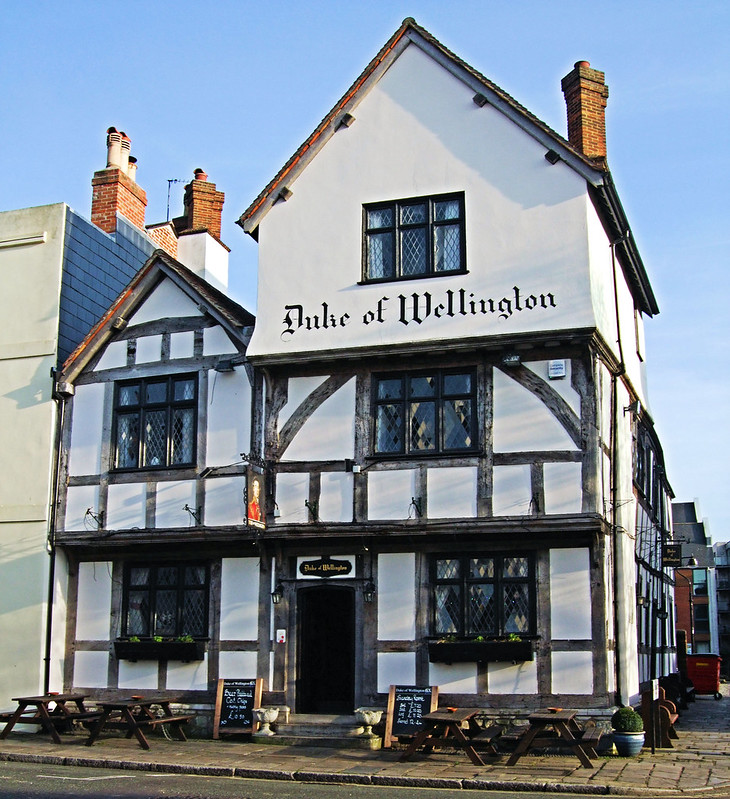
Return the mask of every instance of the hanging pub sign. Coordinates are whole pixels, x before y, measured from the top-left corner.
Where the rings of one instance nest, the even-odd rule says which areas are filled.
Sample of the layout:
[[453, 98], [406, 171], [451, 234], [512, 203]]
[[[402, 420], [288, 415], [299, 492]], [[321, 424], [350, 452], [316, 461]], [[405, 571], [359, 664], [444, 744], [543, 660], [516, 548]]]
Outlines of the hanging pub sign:
[[680, 568], [682, 559], [681, 552], [681, 544], [662, 544], [662, 568]]
[[299, 571], [301, 575], [309, 577], [338, 577], [350, 574], [352, 570], [352, 563], [348, 560], [337, 560], [325, 555], [316, 560], [301, 561], [299, 565]]
[[266, 510], [265, 505], [264, 475], [256, 471], [250, 466], [247, 468], [246, 489], [246, 520], [248, 525], [260, 528], [265, 529]]

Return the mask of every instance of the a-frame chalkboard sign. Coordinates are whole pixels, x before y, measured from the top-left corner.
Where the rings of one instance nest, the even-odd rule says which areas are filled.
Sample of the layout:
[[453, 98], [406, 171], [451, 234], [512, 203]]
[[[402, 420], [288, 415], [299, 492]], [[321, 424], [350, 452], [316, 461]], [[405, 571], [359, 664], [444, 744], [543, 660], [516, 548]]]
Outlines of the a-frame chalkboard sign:
[[423, 687], [390, 685], [386, 717], [386, 725], [383, 745], [386, 749], [391, 746], [393, 740], [401, 736], [414, 736], [421, 728], [422, 724], [421, 720], [423, 715], [437, 709], [438, 703], [438, 686]]
[[217, 739], [223, 734], [253, 733], [258, 725], [253, 716], [253, 709], [261, 706], [262, 686], [263, 682], [261, 678], [249, 679], [219, 679], [217, 687], [214, 721], [213, 738]]

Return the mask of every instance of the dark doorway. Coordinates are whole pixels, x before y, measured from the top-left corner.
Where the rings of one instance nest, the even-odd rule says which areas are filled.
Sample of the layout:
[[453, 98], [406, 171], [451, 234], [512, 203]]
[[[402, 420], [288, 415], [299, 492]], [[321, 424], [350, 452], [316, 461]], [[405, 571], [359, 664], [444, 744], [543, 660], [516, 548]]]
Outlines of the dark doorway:
[[323, 586], [300, 590], [298, 595], [299, 611], [298, 634], [299, 638], [297, 696], [297, 713], [342, 714], [351, 714], [354, 708], [355, 632], [354, 590], [344, 587]]

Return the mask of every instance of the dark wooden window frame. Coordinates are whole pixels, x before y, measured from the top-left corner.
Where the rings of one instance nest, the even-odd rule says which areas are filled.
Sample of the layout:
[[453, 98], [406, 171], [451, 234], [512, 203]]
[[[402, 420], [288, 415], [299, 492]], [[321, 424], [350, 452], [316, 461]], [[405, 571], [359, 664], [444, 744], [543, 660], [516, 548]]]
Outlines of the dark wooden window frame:
[[[464, 192], [422, 196], [367, 204], [363, 206], [362, 267], [362, 284], [381, 283], [455, 275], [467, 273], [466, 261], [465, 212]], [[402, 275], [401, 231], [423, 228], [427, 231], [428, 242], [426, 270], [422, 273], [411, 275]], [[368, 243], [370, 236], [379, 233], [392, 233], [394, 252], [394, 274], [381, 277], [370, 277], [369, 272]], [[459, 268], [437, 271], [435, 267], [435, 231], [438, 227], [459, 224]], [[400, 221], [400, 207], [419, 203], [426, 203], [428, 218], [425, 223], [406, 224]], [[455, 220], [436, 220], [434, 209], [436, 202], [456, 200], [459, 204], [459, 217]], [[388, 227], [370, 228], [368, 224], [368, 212], [388, 208], [393, 210], [393, 225]]]
[[[112, 433], [112, 471], [119, 472], [188, 468], [196, 463], [198, 412], [198, 373], [186, 373], [170, 375], [158, 375], [115, 382]], [[145, 464], [145, 445], [143, 432], [146, 413], [165, 411], [165, 451], [164, 462], [153, 464]], [[173, 432], [172, 414], [174, 410], [193, 409], [193, 423], [190, 437], [191, 459], [183, 462], [171, 463], [171, 455]], [[137, 414], [139, 424], [136, 457], [137, 461], [136, 465], [118, 465], [119, 455], [119, 421], [121, 416]], [[148, 385], [166, 382], [166, 397], [164, 402], [146, 402], [145, 397], [145, 389]], [[175, 381], [191, 380], [193, 384], [193, 398], [175, 401], [173, 394]], [[121, 405], [120, 398], [121, 390], [135, 385], [139, 386], [139, 403]]]

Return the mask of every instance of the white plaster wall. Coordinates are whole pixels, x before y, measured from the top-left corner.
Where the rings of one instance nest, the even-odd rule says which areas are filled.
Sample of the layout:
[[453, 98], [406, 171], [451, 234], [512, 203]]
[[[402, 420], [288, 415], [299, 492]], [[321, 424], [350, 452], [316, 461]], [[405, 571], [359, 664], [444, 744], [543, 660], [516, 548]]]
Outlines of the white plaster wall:
[[222, 558], [222, 565], [220, 607], [220, 640], [256, 640], [258, 636], [258, 613], [259, 567], [258, 558]]
[[157, 362], [161, 360], [162, 335], [154, 335], [141, 337], [137, 339], [137, 346], [135, 360], [137, 364], [146, 363]]
[[193, 331], [184, 331], [170, 334], [170, 359], [189, 358], [193, 356], [194, 348], [194, 335]]
[[538, 694], [537, 671], [537, 665], [535, 661], [527, 661], [515, 664], [507, 663], [488, 663], [488, 690], [490, 694]]
[[243, 524], [245, 513], [243, 494], [245, 487], [245, 477], [224, 477], [205, 480], [205, 491], [204, 522], [206, 526], [211, 527]]
[[198, 317], [202, 315], [196, 304], [179, 288], [168, 279], [164, 279], [134, 313], [129, 320], [131, 326], [166, 318], [187, 317]]
[[111, 575], [112, 563], [98, 560], [97, 562], [83, 562], [79, 563], [76, 632], [76, 638], [80, 640], [110, 640], [110, 623], [112, 580]]
[[68, 486], [66, 497], [66, 510], [63, 529], [76, 531], [91, 530], [97, 529], [97, 525], [92, 518], [86, 516], [87, 509], [91, 508], [94, 513], [99, 513], [99, 485], [90, 485], [86, 486]]
[[109, 653], [101, 651], [77, 651], [74, 656], [73, 682], [74, 688], [106, 688], [108, 684], [108, 675]]
[[118, 685], [120, 689], [156, 690], [158, 687], [158, 678], [159, 664], [155, 661], [141, 661], [135, 662], [124, 660], [119, 661], [119, 668]]
[[564, 378], [550, 379], [548, 376], [548, 368], [549, 360], [536, 361], [530, 362], [523, 362], [524, 366], [546, 382], [546, 384], [563, 398], [568, 404], [580, 419], [580, 396], [576, 390], [572, 387], [572, 363], [570, 359], [559, 359], [564, 361], [566, 368], [566, 375]]
[[[593, 325], [588, 271], [575, 268], [587, 262], [585, 182], [563, 163], [551, 167], [544, 159], [545, 149], [489, 105], [480, 109], [472, 102], [473, 91], [411, 44], [355, 108], [356, 124], [335, 134], [293, 184], [291, 199], [272, 208], [259, 227], [259, 317], [249, 353], [299, 352], [429, 339], [437, 340]], [[464, 190], [466, 202], [466, 249], [470, 274], [409, 282], [406, 293], [399, 284], [356, 286], [361, 277], [362, 203]], [[429, 317], [420, 325], [398, 321], [398, 295], [431, 290], [435, 305], [442, 302], [447, 289], [496, 300], [513, 296], [517, 285], [522, 296], [553, 292], [556, 308], [516, 311], [503, 320], [496, 314]], [[322, 315], [324, 302], [336, 325], [285, 334], [286, 305], [301, 305], [305, 316]], [[387, 297], [382, 322], [363, 322], [383, 297]], [[329, 220], [324, 231], [321, 219]]]
[[309, 475], [305, 473], [279, 473], [276, 478], [276, 500], [280, 513], [279, 523], [301, 523], [309, 520], [309, 512], [304, 503], [309, 498]]
[[429, 684], [438, 686], [440, 693], [455, 693], [474, 694], [478, 693], [477, 678], [477, 667], [475, 663], [460, 663], [454, 664], [430, 663], [429, 668]]
[[178, 260], [209, 283], [220, 290], [225, 292], [228, 284], [228, 258], [229, 254], [225, 247], [206, 232], [187, 234], [179, 238], [177, 256]]
[[99, 474], [101, 466], [101, 453], [105, 384], [90, 384], [77, 387], [73, 403], [73, 420], [69, 459], [69, 476]]
[[221, 354], [222, 355], [235, 354], [239, 351], [223, 328], [219, 326], [209, 327], [203, 330], [203, 353], [205, 356]]
[[390, 685], [416, 685], [415, 662], [415, 653], [377, 653], [377, 693], [388, 693]]
[[415, 553], [396, 553], [378, 555], [377, 589], [378, 593], [378, 640], [413, 640], [415, 636]]
[[574, 548], [570, 549], [550, 549], [550, 593], [551, 615], [551, 639], [556, 640], [579, 640], [592, 638], [591, 619], [590, 568], [588, 548]]
[[249, 452], [251, 437], [251, 388], [244, 366], [238, 366], [231, 372], [220, 373], [210, 369], [208, 384], [208, 410], [206, 466], [225, 466], [239, 461], [241, 452]]
[[[52, 611], [52, 625], [51, 656], [49, 690], [62, 692], [64, 685], [64, 676], [66, 656], [66, 628], [69, 603], [68, 598], [68, 560], [64, 551], [57, 548], [56, 555], [54, 590], [54, 599]], [[16, 662], [15, 667], [23, 668], [22, 662]], [[13, 652], [6, 652], [6, 658], [12, 657]], [[7, 589], [7, 583], [3, 580], [3, 586]], [[26, 633], [32, 628], [26, 627]], [[16, 685], [15, 690], [20, 686]]]
[[530, 469], [529, 465], [495, 466], [493, 470], [493, 516], [516, 516], [525, 515], [530, 512], [531, 492]]
[[179, 690], [183, 691], [192, 690], [207, 690], [208, 686], [208, 656], [207, 652], [203, 660], [189, 663], [185, 663], [178, 661], [168, 661], [166, 688], [169, 690]]
[[581, 463], [545, 463], [543, 467], [545, 510], [546, 514], [565, 514], [580, 513], [582, 505], [582, 485], [581, 481], [582, 469]]
[[129, 484], [113, 484], [108, 486], [106, 525], [109, 530], [140, 528], [145, 527], [145, 509], [146, 498], [145, 483], [131, 483]]
[[552, 694], [591, 695], [593, 691], [593, 679], [592, 652], [553, 652], [551, 657], [552, 665]]
[[127, 363], [127, 340], [111, 342], [107, 344], [102, 355], [95, 368], [96, 371], [125, 367]]
[[396, 520], [407, 519], [413, 511], [411, 507], [411, 499], [416, 495], [415, 487], [416, 471], [411, 469], [398, 470], [368, 471], [368, 516], [370, 520]]
[[257, 676], [257, 652], [227, 651], [219, 653], [219, 664], [218, 675], [219, 679], [233, 679], [237, 678], [241, 679], [254, 678]]
[[[283, 454], [283, 460], [333, 460], [353, 457], [354, 449], [355, 405], [355, 379], [354, 377], [321, 404], [307, 420]], [[314, 388], [325, 381], [321, 378], [291, 378], [289, 382], [289, 399], [285, 409], [287, 419]], [[280, 428], [285, 423], [280, 416]]]
[[458, 517], [463, 518], [476, 516], [477, 472], [477, 467], [440, 467], [427, 469], [427, 485], [428, 495], [427, 514], [429, 518], [441, 518]]
[[324, 472], [321, 476], [321, 485], [319, 507], [319, 517], [322, 521], [339, 522], [351, 522], [353, 518], [353, 473], [335, 472]]
[[540, 399], [501, 371], [494, 368], [494, 401], [493, 444], [495, 452], [507, 452], [541, 450], [574, 450], [578, 449], [563, 427]]
[[195, 526], [195, 522], [189, 512], [183, 509], [186, 504], [193, 509], [197, 509], [196, 494], [196, 481], [192, 480], [184, 481], [157, 482], [156, 496], [155, 526], [162, 528]]

